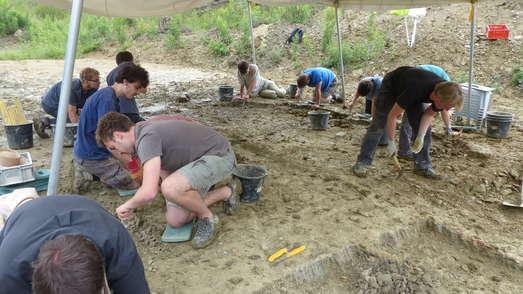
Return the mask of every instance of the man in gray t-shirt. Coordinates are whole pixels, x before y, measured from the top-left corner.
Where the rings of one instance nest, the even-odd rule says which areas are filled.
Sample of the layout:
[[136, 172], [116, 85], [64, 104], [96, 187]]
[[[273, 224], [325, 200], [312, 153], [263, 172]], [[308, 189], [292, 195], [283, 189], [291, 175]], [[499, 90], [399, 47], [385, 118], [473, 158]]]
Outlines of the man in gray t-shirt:
[[[115, 210], [119, 217], [124, 220], [131, 217], [134, 209], [152, 202], [160, 189], [165, 198], [167, 206], [166, 220], [170, 226], [179, 227], [197, 217], [196, 230], [192, 243], [194, 248], [202, 248], [208, 245], [216, 235], [220, 219], [207, 207], [215, 202], [223, 200], [226, 213], [231, 214], [237, 208], [240, 185], [238, 180], [232, 178], [232, 172], [236, 164], [236, 159], [229, 141], [222, 135], [210, 128], [191, 122], [175, 120], [152, 120], [134, 124], [125, 116], [115, 112], [107, 113], [100, 121], [96, 133], [98, 144], [105, 146], [115, 154], [137, 155], [142, 163], [143, 173], [142, 185], [133, 197]], [[210, 190], [215, 184], [228, 179], [226, 186]]]

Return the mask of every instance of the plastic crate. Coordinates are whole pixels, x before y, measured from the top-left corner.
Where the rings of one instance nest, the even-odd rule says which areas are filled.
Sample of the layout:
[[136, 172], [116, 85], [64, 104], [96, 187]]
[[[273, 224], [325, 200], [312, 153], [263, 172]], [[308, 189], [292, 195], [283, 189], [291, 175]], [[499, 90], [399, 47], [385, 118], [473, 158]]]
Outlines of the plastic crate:
[[461, 110], [454, 113], [453, 117], [454, 125], [459, 125], [459, 122], [465, 119], [469, 119], [474, 120], [475, 124], [473, 126], [474, 128], [479, 130], [486, 116], [489, 106], [491, 96], [491, 92], [495, 89], [488, 87], [476, 84], [472, 84], [472, 90], [469, 104], [468, 91], [468, 83], [464, 83], [460, 84], [463, 92], [463, 106]]
[[23, 183], [36, 180], [33, 171], [32, 160], [29, 152], [20, 152], [20, 156], [25, 159], [25, 163], [23, 164], [11, 167], [0, 167], [0, 186], [7, 186], [15, 184]]
[[487, 39], [491, 40], [502, 39], [508, 39], [509, 35], [509, 29], [507, 25], [503, 24], [489, 24], [486, 29], [486, 33]]

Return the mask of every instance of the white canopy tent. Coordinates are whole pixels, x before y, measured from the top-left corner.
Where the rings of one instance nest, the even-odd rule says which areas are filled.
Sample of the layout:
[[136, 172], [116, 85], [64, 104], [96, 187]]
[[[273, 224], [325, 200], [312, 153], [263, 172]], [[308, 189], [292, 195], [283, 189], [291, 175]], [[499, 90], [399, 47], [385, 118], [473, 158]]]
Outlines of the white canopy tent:
[[[63, 140], [67, 116], [67, 109], [69, 98], [80, 23], [82, 12], [103, 16], [114, 17], [130, 17], [163, 16], [211, 5], [220, 1], [204, 0], [38, 0], [42, 4], [64, 9], [71, 9], [71, 16], [65, 58], [64, 70], [52, 152], [51, 169], [48, 188], [48, 195], [56, 194], [62, 155]], [[252, 46], [252, 58], [255, 63], [255, 51], [252, 27], [251, 3], [274, 6], [310, 4], [336, 7], [336, 18], [342, 88], [342, 95], [344, 95], [343, 62], [338, 15], [338, 9], [363, 10], [377, 11], [381, 10], [415, 8], [430, 6], [439, 6], [454, 3], [471, 3], [473, 11], [471, 20], [469, 74], [469, 103], [470, 101], [473, 66], [476, 6], [477, 0], [345, 0], [333, 1], [323, 0], [319, 1], [303, 0], [247, 0], [249, 3], [248, 7]]]

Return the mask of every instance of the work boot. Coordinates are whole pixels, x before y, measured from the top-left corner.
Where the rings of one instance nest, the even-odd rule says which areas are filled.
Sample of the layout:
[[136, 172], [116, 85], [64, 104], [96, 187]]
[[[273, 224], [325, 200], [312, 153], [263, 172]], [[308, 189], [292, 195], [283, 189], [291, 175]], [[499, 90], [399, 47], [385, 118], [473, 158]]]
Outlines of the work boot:
[[224, 212], [229, 215], [230, 215], [234, 214], [237, 210], [239, 206], [240, 202], [239, 197], [242, 192], [242, 186], [240, 180], [236, 177], [232, 176], [231, 180], [225, 185], [231, 189], [231, 195], [226, 199], [225, 199], [223, 203], [224, 207]]
[[408, 161], [414, 160], [414, 153], [410, 152], [405, 154], [399, 153], [398, 152], [397, 156], [399, 159], [410, 160]]
[[207, 246], [213, 241], [216, 236], [219, 229], [220, 224], [219, 219], [217, 215], [213, 215], [213, 218], [199, 218], [196, 223], [196, 228], [194, 236], [192, 240], [192, 247], [196, 249], [203, 248]]
[[353, 167], [352, 169], [354, 174], [359, 177], [365, 177], [367, 176], [368, 166], [360, 162], [357, 162]]
[[87, 191], [91, 182], [93, 181], [93, 176], [86, 171], [85, 170], [82, 166], [75, 161], [73, 159], [73, 164], [74, 168], [73, 173], [73, 192], [77, 193], [81, 193]]
[[47, 134], [45, 130], [50, 127], [49, 119], [46, 117], [36, 117], [34, 118], [33, 119], [33, 126], [36, 132], [39, 137], [45, 139], [45, 138], [49, 138], [50, 136], [51, 135]]
[[435, 170], [431, 168], [426, 168], [428, 169], [416, 169], [415, 168], [414, 173], [425, 177], [426, 178], [436, 180], [440, 180], [441, 178], [441, 176], [437, 174]]

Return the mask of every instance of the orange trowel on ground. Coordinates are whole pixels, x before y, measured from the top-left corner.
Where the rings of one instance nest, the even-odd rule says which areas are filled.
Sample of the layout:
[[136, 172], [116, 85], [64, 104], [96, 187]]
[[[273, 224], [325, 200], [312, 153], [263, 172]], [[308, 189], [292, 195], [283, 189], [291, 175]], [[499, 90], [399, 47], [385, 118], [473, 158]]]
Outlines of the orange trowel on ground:
[[508, 207], [523, 208], [523, 180], [522, 178], [521, 187], [521, 195], [520, 202], [515, 204], [505, 201], [502, 202], [503, 205]]

